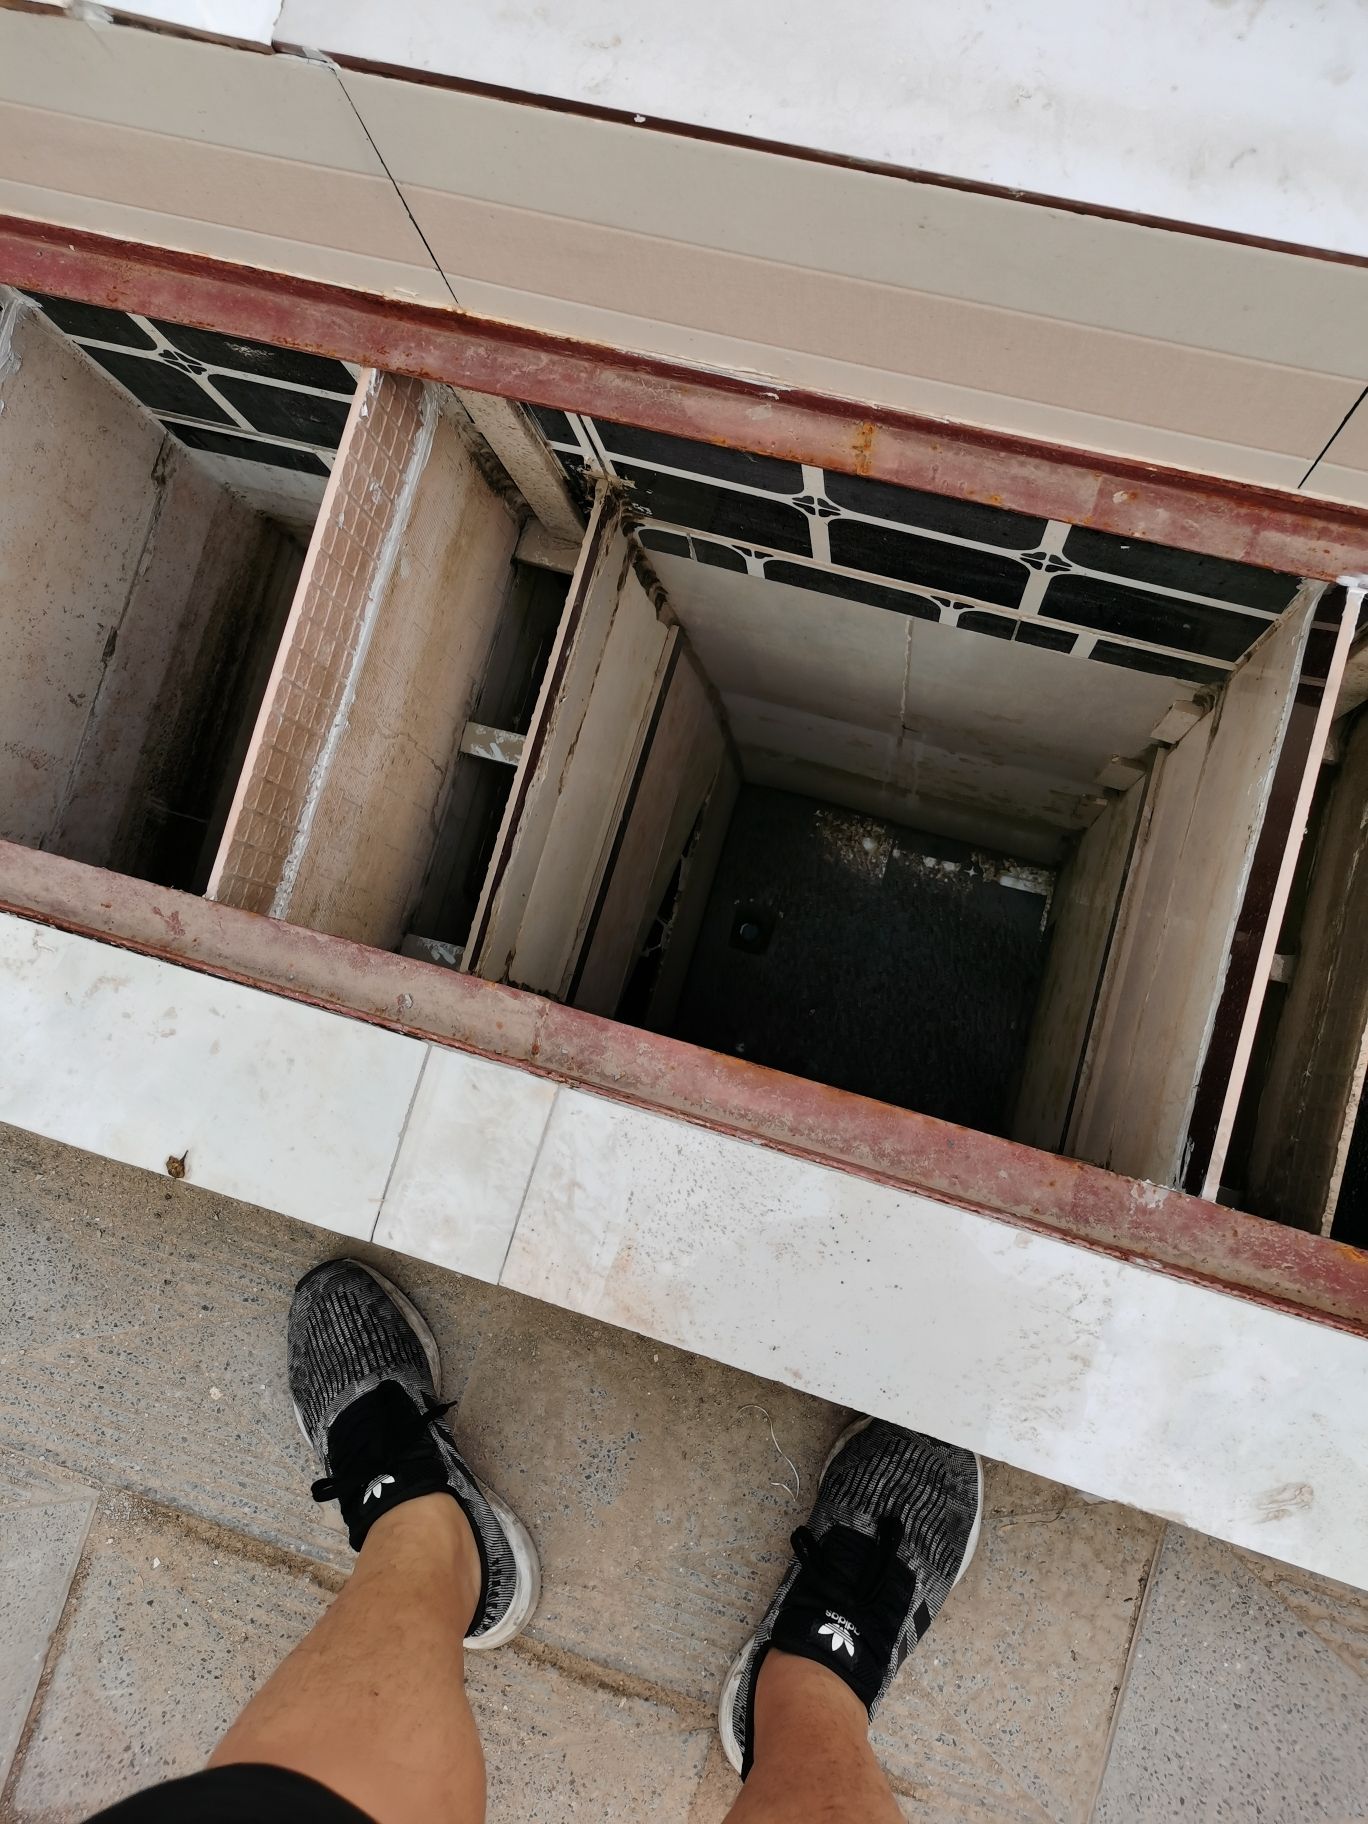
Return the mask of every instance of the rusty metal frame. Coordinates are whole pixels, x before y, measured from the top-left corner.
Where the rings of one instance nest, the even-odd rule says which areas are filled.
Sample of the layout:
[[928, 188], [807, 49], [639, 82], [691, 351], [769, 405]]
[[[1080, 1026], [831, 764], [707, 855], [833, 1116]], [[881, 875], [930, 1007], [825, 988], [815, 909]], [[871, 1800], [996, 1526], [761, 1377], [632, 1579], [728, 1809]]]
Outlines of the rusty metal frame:
[[516, 989], [6, 842], [0, 842], [0, 910], [455, 1049], [464, 1050], [865, 1178], [1151, 1268], [1162, 1273], [1368, 1338], [1368, 1253], [1102, 1169], [601, 1018]]
[[[578, 1012], [538, 997], [15, 845], [0, 842], [0, 910], [520, 1067], [1086, 1247], [1321, 1323], [1368, 1337], [1368, 1254], [1109, 1172]], [[1368, 567], [1368, 511], [915, 417], [557, 338], [509, 325], [28, 220], [0, 216], [0, 278], [18, 286], [234, 333], [477, 391], [606, 417], [1317, 578]]]
[[426, 306], [19, 217], [0, 216], [0, 280], [25, 288], [233, 333], [492, 395], [601, 416], [672, 434], [841, 471], [1331, 582], [1347, 571], [1368, 569], [1368, 509], [923, 417], [581, 342], [450, 309]]

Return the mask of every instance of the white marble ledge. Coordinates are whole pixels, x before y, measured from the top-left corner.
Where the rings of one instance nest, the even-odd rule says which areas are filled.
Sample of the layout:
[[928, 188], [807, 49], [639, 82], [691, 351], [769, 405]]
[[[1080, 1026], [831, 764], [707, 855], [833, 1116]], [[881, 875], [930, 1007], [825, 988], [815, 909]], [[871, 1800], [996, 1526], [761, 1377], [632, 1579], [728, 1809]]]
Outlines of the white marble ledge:
[[171, 1159], [182, 1159], [187, 1180], [362, 1239], [371, 1236], [424, 1058], [424, 1044], [260, 991], [7, 915], [0, 923], [0, 1119], [93, 1152], [164, 1174]]
[[1362, 1587], [1368, 1587], [1368, 1454], [1362, 1447], [1362, 1414], [1368, 1410], [1368, 1346], [1359, 1338], [1046, 1236], [576, 1090], [562, 1089], [550, 1119], [501, 1280], [502, 1285], [962, 1444], [1042, 1476], [1178, 1520], [1204, 1532]]
[[187, 1181], [400, 1251], [967, 1445], [1012, 1464], [1358, 1586], [1368, 1587], [1368, 1460], [1359, 1435], [1368, 1400], [1368, 1347], [1360, 1338], [984, 1216], [494, 1063], [5, 914], [0, 918], [0, 1119], [157, 1172], [184, 1153]]
[[186, 1180], [359, 1239], [368, 1239], [492, 1282], [498, 1279], [556, 1090], [544, 1079], [175, 965], [6, 915], [0, 920], [0, 1118], [55, 1139], [160, 1173], [182, 1160]]
[[515, 1068], [432, 1046], [405, 1129], [374, 1234], [376, 1243], [493, 1283], [499, 1279], [556, 1093], [556, 1085]]

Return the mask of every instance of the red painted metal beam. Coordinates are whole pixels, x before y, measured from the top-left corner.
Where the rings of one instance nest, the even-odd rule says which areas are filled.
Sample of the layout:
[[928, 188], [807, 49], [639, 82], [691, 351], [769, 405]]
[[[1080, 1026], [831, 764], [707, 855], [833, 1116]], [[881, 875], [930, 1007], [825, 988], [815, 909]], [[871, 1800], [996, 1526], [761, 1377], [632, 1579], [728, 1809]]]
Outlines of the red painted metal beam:
[[1368, 510], [893, 411], [606, 348], [441, 308], [424, 306], [26, 219], [0, 216], [0, 278], [17, 286], [233, 333], [486, 393], [600, 416], [672, 434], [798, 461], [1309, 577], [1329, 579], [1368, 567]]
[[1368, 1337], [1368, 1253], [1169, 1190], [577, 1011], [524, 992], [0, 841], [0, 909], [435, 1042], [514, 1064], [543, 1075], [1007, 1222]]

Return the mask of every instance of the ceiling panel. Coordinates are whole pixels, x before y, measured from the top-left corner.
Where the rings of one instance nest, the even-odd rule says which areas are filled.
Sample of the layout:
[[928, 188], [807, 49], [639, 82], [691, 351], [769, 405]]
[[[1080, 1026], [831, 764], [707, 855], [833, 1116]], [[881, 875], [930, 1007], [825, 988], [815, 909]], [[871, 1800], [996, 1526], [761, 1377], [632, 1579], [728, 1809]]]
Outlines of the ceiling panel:
[[601, 473], [630, 483], [631, 503], [643, 514], [640, 543], [654, 553], [767, 580], [1084, 660], [1194, 683], [1218, 683], [1291, 599], [1299, 579], [1170, 548], [1119, 539], [981, 504], [956, 501], [861, 478], [785, 463], [562, 412], [535, 413], [573, 481]]
[[[1368, 306], [1368, 269], [1293, 254], [889, 174], [653, 130], [650, 119], [631, 124], [345, 69], [341, 77], [398, 183], [500, 209], [512, 209], [749, 256], [775, 267], [790, 265], [981, 305], [1327, 373], [1350, 373], [1364, 364], [1362, 325]], [[338, 0], [319, 0], [319, 32], [307, 41], [337, 50]], [[399, 26], [388, 16], [376, 28], [392, 39]]]
[[50, 321], [183, 444], [221, 481], [243, 494], [253, 506], [296, 527], [309, 522], [317, 511], [356, 386], [356, 375], [344, 363], [261, 343], [38, 294], [30, 294]]
[[908, 618], [859, 603], [841, 603], [838, 609], [824, 596], [776, 582], [694, 564], [681, 557], [652, 552], [651, 561], [710, 679], [720, 691], [838, 718], [896, 735], [900, 728], [908, 645]]
[[[1365, 394], [1328, 446], [1303, 485], [1308, 492], [1368, 506], [1368, 394]], [[1365, 565], [1368, 565], [1368, 551], [1365, 551]]]
[[1218, 685], [1292, 597], [1298, 579], [1018, 514], [556, 413], [540, 419], [577, 485], [599, 472], [628, 482], [641, 545], [726, 708], [747, 777], [1042, 860], [1056, 859], [1066, 834], [1086, 823], [1098, 803], [1098, 777], [1116, 755], [1144, 755], [1163, 712], [1201, 685]]
[[0, 208], [67, 226], [343, 285], [450, 305], [450, 297], [360, 121], [332, 71], [304, 58], [263, 55], [128, 27], [0, 9]]

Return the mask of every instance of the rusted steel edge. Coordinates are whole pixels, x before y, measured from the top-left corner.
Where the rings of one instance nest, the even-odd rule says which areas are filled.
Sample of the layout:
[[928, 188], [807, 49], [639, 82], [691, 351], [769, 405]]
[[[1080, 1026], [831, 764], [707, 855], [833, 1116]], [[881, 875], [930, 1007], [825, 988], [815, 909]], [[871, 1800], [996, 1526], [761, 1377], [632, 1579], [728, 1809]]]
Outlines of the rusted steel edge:
[[558, 1005], [530, 994], [9, 843], [0, 843], [0, 910], [502, 1063], [892, 1187], [908, 1191], [1344, 1331], [1368, 1337], [1368, 1253], [1115, 1174]]
[[610, 418], [659, 431], [799, 462], [1323, 580], [1368, 567], [1368, 509], [925, 417], [583, 342], [499, 321], [29, 219], [0, 215], [0, 279], [18, 286], [288, 346], [497, 396]]

